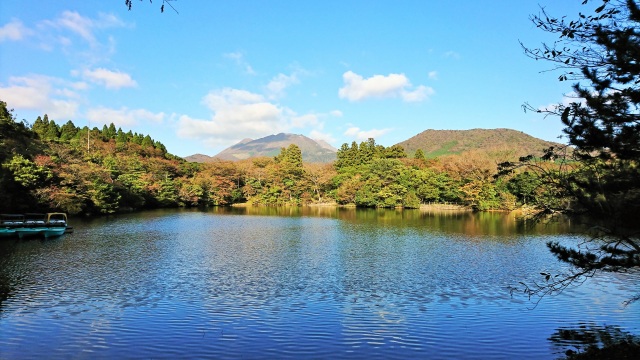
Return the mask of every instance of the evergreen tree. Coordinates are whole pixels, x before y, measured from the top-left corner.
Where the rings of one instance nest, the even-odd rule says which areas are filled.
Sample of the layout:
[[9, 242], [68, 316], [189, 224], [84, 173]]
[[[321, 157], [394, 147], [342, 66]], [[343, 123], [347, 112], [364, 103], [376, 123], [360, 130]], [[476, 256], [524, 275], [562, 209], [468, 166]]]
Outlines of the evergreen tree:
[[425, 155], [422, 149], [417, 149], [414, 155], [414, 158], [418, 160], [426, 160], [426, 159]]
[[60, 140], [65, 142], [70, 140], [74, 138], [79, 130], [74, 124], [71, 120], [68, 120], [60, 129]]
[[[48, 140], [49, 141], [54, 141], [59, 139], [60, 135], [60, 127], [52, 120], [50, 121], [48, 121], [48, 122], [45, 135], [44, 134], [44, 139]], [[45, 119], [46, 117], [48, 115], [45, 115]]]
[[41, 116], [38, 116], [32, 126], [32, 130], [42, 139], [43, 139], [46, 132], [47, 125], [45, 125]]
[[370, 138], [366, 141], [361, 143], [359, 147], [359, 157], [363, 163], [370, 163], [374, 158], [380, 158], [379, 149], [376, 145], [375, 140], [376, 139]]
[[110, 124], [107, 131], [107, 135], [109, 139], [115, 139], [116, 135], [117, 135], [117, 131], [114, 124], [112, 123], [110, 123]]
[[142, 140], [141, 145], [146, 148], [149, 147], [154, 147], [154, 142], [150, 136], [148, 135], [146, 135]]
[[127, 134], [122, 131], [123, 130], [119, 128], [117, 132], [116, 138], [116, 144], [118, 144], [123, 145], [127, 143], [128, 139]]
[[[532, 21], [538, 28], [558, 36], [558, 40], [541, 48], [524, 48], [527, 55], [537, 60], [549, 61], [565, 71], [559, 77], [560, 81], [571, 80], [578, 81], [572, 86], [577, 98], [574, 102], [547, 110], [538, 110], [526, 104], [526, 109], [559, 116], [565, 126], [564, 130], [570, 145], [574, 147], [572, 171], [546, 171], [541, 174], [543, 182], [557, 187], [559, 191], [574, 200], [570, 207], [555, 210], [587, 216], [594, 226], [594, 239], [579, 251], [556, 243], [548, 244], [552, 253], [572, 266], [572, 272], [563, 276], [544, 274], [547, 284], [526, 289], [530, 295], [542, 295], [559, 291], [598, 272], [638, 271], [640, 267], [640, 238], [637, 231], [640, 212], [640, 113], [640, 10], [635, 0], [615, 1], [603, 0], [590, 16], [580, 13], [575, 20], [554, 17], [543, 11], [541, 15], [532, 17]], [[543, 159], [562, 162], [562, 154], [551, 148]], [[532, 169], [542, 169], [539, 165]]]
[[387, 148], [383, 150], [384, 156], [386, 158], [406, 158], [407, 156], [405, 150], [402, 146], [398, 145], [394, 145], [392, 146]]

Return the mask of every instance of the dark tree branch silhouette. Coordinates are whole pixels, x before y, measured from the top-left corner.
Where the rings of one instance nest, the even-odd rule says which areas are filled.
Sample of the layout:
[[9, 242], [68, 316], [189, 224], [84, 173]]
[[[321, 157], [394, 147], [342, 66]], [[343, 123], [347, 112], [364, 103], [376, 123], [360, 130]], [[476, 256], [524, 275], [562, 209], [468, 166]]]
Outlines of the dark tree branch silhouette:
[[[177, 0], [162, 0], [162, 3], [160, 9], [161, 13], [163, 13], [165, 9], [165, 5], [167, 5], [170, 7], [178, 14], [178, 12], [176, 8], [170, 3]], [[125, 0], [125, 6], [128, 8], [129, 12], [132, 8], [132, 1], [134, 0]], [[150, 3], [152, 3], [152, 0], [149, 0]], [[139, 0], [142, 1], [144, 0]]]
[[[528, 104], [524, 104], [525, 111], [533, 111], [550, 116], [558, 116], [565, 126], [564, 131], [571, 149], [550, 148], [541, 159], [523, 158], [517, 163], [501, 163], [502, 174], [512, 172], [521, 167], [534, 171], [543, 179], [540, 183], [566, 200], [543, 205], [543, 215], [560, 212], [579, 218], [590, 225], [591, 238], [574, 248], [557, 243], [548, 243], [549, 250], [561, 261], [571, 266], [567, 273], [555, 275], [542, 271], [543, 281], [529, 285], [522, 283], [524, 292], [531, 297], [540, 297], [561, 292], [569, 286], [576, 285], [601, 272], [640, 272], [640, 126], [640, 8], [636, 0], [615, 1], [602, 0], [589, 16], [580, 12], [575, 20], [553, 17], [542, 8], [540, 14], [531, 17], [531, 21], [545, 32], [557, 35], [558, 40], [535, 49], [521, 44], [527, 57], [552, 63], [552, 70], [561, 70], [560, 81], [574, 80], [571, 102], [544, 109], [536, 108]], [[640, 299], [639, 293], [628, 301]]]

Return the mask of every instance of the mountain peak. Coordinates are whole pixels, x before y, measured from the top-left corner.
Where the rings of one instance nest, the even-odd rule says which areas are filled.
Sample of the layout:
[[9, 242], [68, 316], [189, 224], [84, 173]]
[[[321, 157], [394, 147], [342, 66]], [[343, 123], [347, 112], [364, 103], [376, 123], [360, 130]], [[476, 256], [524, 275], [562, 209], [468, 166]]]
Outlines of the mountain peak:
[[[306, 162], [329, 163], [335, 160], [337, 150], [330, 145], [323, 141], [319, 142], [302, 135], [296, 134], [280, 133], [253, 140], [251, 139], [245, 139], [236, 144], [231, 146], [214, 156], [207, 159], [200, 157], [198, 162], [208, 162], [214, 159], [231, 160], [233, 161], [265, 156], [269, 157], [273, 157], [279, 154], [282, 148], [286, 148], [293, 143], [301, 149], [303, 160]], [[198, 161], [192, 160], [193, 156], [185, 158], [189, 161]]]

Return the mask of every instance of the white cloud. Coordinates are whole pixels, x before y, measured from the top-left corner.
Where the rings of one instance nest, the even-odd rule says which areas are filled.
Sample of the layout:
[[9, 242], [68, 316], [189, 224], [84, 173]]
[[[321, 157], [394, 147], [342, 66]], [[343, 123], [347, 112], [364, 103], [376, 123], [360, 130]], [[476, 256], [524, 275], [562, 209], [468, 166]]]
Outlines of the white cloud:
[[418, 102], [422, 101], [426, 99], [436, 92], [430, 87], [420, 85], [415, 90], [411, 91], [402, 90], [401, 95], [402, 99], [406, 102]]
[[358, 127], [352, 126], [344, 132], [344, 135], [354, 138], [357, 140], [363, 141], [372, 138], [378, 138], [392, 130], [390, 129], [380, 129], [362, 130]]
[[71, 89], [77, 85], [57, 78], [39, 75], [31, 75], [23, 77], [11, 77], [7, 86], [0, 85], [0, 98], [7, 103], [10, 107], [18, 109], [33, 110], [48, 114], [53, 119], [67, 119], [74, 118], [77, 112], [79, 105], [78, 99], [80, 95]]
[[280, 73], [269, 82], [266, 87], [270, 98], [280, 98], [284, 96], [284, 90], [288, 87], [295, 84], [299, 83], [298, 75], [294, 72], [293, 74], [287, 75]]
[[444, 53], [444, 57], [446, 58], [453, 59], [457, 60], [461, 58], [460, 54], [454, 51], [448, 51]]
[[130, 26], [111, 14], [100, 14], [95, 17], [87, 17], [72, 11], [66, 11], [53, 19], [40, 21], [34, 28], [34, 38], [41, 49], [45, 51], [61, 50], [74, 63], [81, 63], [88, 67], [108, 60], [115, 52], [115, 38], [104, 33], [105, 29]]
[[314, 114], [304, 114], [306, 115], [296, 116], [292, 117], [291, 122], [292, 127], [301, 128], [307, 127], [310, 126], [319, 126], [320, 122], [319, 121], [318, 115]]
[[309, 133], [309, 137], [315, 140], [323, 140], [328, 143], [331, 144], [335, 143], [337, 141], [331, 134], [322, 132], [314, 129]]
[[539, 106], [536, 110], [543, 112], [551, 111], [549, 112], [557, 111], [561, 107], [566, 107], [574, 103], [579, 103], [586, 106], [586, 101], [583, 97], [579, 97], [577, 93], [573, 91], [569, 93], [564, 95], [560, 103], [556, 103], [545, 106]]
[[430, 71], [428, 74], [428, 78], [432, 80], [437, 80], [438, 78], [438, 72], [436, 71]]
[[330, 115], [334, 117], [342, 117], [343, 115], [342, 111], [338, 110], [334, 110], [330, 112]]
[[232, 60], [239, 66], [243, 68], [246, 74], [251, 75], [256, 75], [256, 73], [250, 64], [244, 59], [244, 55], [242, 53], [238, 52], [234, 52], [230, 53], [225, 53], [223, 56]]
[[7, 41], [18, 41], [34, 33], [29, 29], [24, 26], [22, 22], [14, 18], [13, 20], [0, 28], [0, 42]]
[[369, 98], [394, 98], [399, 97], [408, 102], [422, 101], [435, 92], [432, 88], [421, 85], [414, 89], [409, 80], [404, 74], [375, 75], [366, 79], [352, 71], [348, 71], [343, 74], [344, 87], [339, 89], [339, 94], [340, 98], [345, 98], [351, 101], [358, 101]]
[[[66, 30], [80, 37], [93, 46], [98, 44], [95, 33], [95, 30], [116, 27], [121, 27], [125, 26], [125, 23], [112, 14], [101, 14], [96, 18], [91, 18], [80, 15], [78, 12], [70, 11], [64, 11], [59, 17], [53, 20], [46, 20], [40, 23], [40, 27], [45, 28], [54, 28], [62, 31]], [[64, 38], [69, 42], [68, 36]]]
[[229, 88], [225, 88], [220, 90], [212, 91], [204, 97], [203, 102], [213, 113], [211, 120], [195, 119], [185, 115], [181, 116], [178, 122], [178, 135], [183, 138], [201, 139], [207, 139], [210, 143], [223, 144], [246, 137], [257, 137], [285, 131], [291, 126], [285, 115], [284, 109], [265, 100], [263, 96], [243, 90]]
[[123, 72], [117, 71], [113, 71], [102, 68], [98, 68], [94, 70], [90, 70], [86, 69], [82, 72], [82, 76], [87, 80], [104, 86], [108, 89], [119, 89], [125, 87], [137, 87], [137, 82], [131, 78], [129, 74]]
[[[224, 145], [228, 146], [244, 138], [257, 138], [282, 132], [290, 132], [296, 129], [307, 129], [312, 132], [316, 131], [319, 135], [324, 125], [321, 119], [329, 114], [316, 113], [299, 114], [288, 108], [268, 100], [266, 96], [244, 90], [229, 88], [225, 88], [212, 91], [203, 98], [202, 103], [212, 111], [211, 119], [200, 119], [185, 115], [180, 116], [177, 122], [177, 133], [180, 138], [193, 139], [212, 147]], [[317, 137], [333, 141], [329, 134]]]
[[98, 107], [87, 110], [86, 117], [92, 124], [92, 126], [97, 126], [97, 124], [106, 125], [113, 123], [118, 127], [130, 127], [146, 123], [159, 124], [164, 121], [165, 116], [164, 112], [156, 113], [143, 109], [128, 109], [126, 106], [119, 109], [115, 109], [103, 107]]

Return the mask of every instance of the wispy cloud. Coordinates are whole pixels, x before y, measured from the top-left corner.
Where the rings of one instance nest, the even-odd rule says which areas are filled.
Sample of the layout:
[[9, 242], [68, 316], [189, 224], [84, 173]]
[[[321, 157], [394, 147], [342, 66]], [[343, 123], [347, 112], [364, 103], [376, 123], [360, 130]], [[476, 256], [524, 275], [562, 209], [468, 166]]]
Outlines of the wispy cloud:
[[12, 21], [6, 24], [0, 28], [0, 42], [7, 41], [18, 41], [23, 39], [33, 34], [33, 31], [24, 26], [24, 25], [21, 21], [16, 19], [12, 19]]
[[573, 103], [579, 103], [584, 106], [586, 104], [586, 100], [578, 95], [576, 92], [573, 91], [564, 95], [560, 103], [556, 103], [545, 106], [539, 106], [536, 110], [544, 112], [551, 111], [549, 112], [557, 111], [561, 108], [567, 107]]
[[137, 87], [137, 82], [131, 78], [129, 74], [123, 72], [110, 70], [102, 68], [96, 68], [98, 69], [90, 70], [86, 69], [82, 71], [82, 77], [91, 82], [105, 86], [108, 89], [118, 89], [126, 87]]
[[384, 129], [377, 129], [363, 130], [357, 127], [353, 126], [344, 131], [344, 135], [355, 139], [356, 140], [362, 141], [366, 140], [370, 138], [378, 138], [383, 135], [391, 131], [392, 130], [388, 128]]
[[98, 45], [98, 41], [95, 32], [100, 29], [103, 29], [127, 26], [124, 22], [112, 14], [107, 14], [101, 13], [95, 18], [86, 17], [81, 15], [77, 12], [71, 11], [64, 11], [60, 16], [52, 20], [44, 20], [37, 26], [44, 31], [49, 31], [55, 29], [61, 32], [61, 38], [67, 42], [71, 41], [68, 35], [64, 35], [65, 32], [73, 34], [84, 40], [92, 46]]
[[459, 59], [461, 58], [461, 55], [458, 53], [454, 51], [448, 51], [443, 54], [443, 55], [445, 58], [458, 60]]
[[286, 75], [281, 73], [276, 76], [267, 84], [266, 88], [270, 98], [280, 98], [284, 96], [285, 89], [292, 85], [300, 83], [299, 82], [298, 74], [295, 72], [290, 75]]
[[117, 109], [109, 108], [101, 106], [89, 109], [86, 114], [86, 118], [93, 124], [100, 124], [107, 125], [111, 123], [119, 127], [131, 127], [146, 124], [150, 124], [157, 125], [162, 123], [166, 116], [164, 112], [154, 113], [145, 109], [131, 109], [124, 107]]
[[250, 64], [245, 60], [244, 56], [245, 55], [240, 52], [233, 52], [229, 53], [225, 53], [224, 56], [225, 57], [234, 61], [237, 65], [241, 67], [246, 74], [251, 75], [256, 75], [256, 73]]
[[344, 86], [339, 89], [339, 97], [353, 101], [358, 101], [370, 98], [401, 98], [406, 102], [415, 102], [424, 100], [434, 93], [434, 89], [422, 85], [413, 87], [408, 78], [403, 74], [375, 75], [366, 79], [362, 76], [350, 71], [346, 71], [343, 75]]
[[332, 134], [323, 132], [319, 130], [313, 130], [309, 133], [309, 137], [315, 140], [322, 140], [330, 144], [334, 144], [337, 140], [335, 138]]
[[67, 119], [74, 118], [78, 113], [80, 95], [77, 91], [83, 89], [84, 85], [81, 83], [73, 83], [58, 78], [39, 75], [32, 75], [21, 77], [10, 77], [8, 85], [0, 85], [0, 98], [7, 102], [12, 107], [18, 109], [33, 110], [48, 114], [53, 119]]

